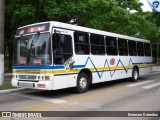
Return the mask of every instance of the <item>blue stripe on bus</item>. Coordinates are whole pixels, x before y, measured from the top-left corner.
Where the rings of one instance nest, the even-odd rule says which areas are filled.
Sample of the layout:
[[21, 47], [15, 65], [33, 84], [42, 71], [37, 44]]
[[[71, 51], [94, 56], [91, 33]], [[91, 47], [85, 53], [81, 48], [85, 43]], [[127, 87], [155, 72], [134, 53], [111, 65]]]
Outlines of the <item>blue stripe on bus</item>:
[[[11, 68], [16, 69], [31, 69], [35, 70], [40, 69], [64, 69], [64, 66], [62, 65], [60, 66], [14, 66]], [[84, 65], [74, 65], [73, 68], [83, 68], [86, 66]]]
[[35, 70], [40, 69], [64, 69], [64, 66], [14, 66], [11, 68], [16, 69], [31, 69]]
[[73, 68], [84, 68], [86, 66], [84, 65], [74, 65]]
[[[125, 72], [126, 72], [127, 74], [129, 69], [125, 68], [125, 67], [122, 61], [119, 59], [117, 64], [115, 68], [116, 69], [111, 71], [110, 68], [107, 58], [103, 67], [105, 68], [107, 64], [107, 66], [110, 72], [110, 75], [112, 78], [116, 70], [120, 63], [123, 67]], [[85, 68], [87, 64], [89, 60], [90, 60], [90, 61], [97, 73], [100, 79], [102, 77], [104, 70], [103, 70], [99, 72], [93, 62], [89, 56], [86, 61], [85, 66]], [[131, 58], [130, 58], [128, 66], [131, 65], [145, 64], [150, 64], [153, 62], [139, 63], [133, 63]], [[112, 71], [113, 71], [113, 72], [112, 73]]]
[[153, 64], [153, 62], [146, 62], [146, 64]]

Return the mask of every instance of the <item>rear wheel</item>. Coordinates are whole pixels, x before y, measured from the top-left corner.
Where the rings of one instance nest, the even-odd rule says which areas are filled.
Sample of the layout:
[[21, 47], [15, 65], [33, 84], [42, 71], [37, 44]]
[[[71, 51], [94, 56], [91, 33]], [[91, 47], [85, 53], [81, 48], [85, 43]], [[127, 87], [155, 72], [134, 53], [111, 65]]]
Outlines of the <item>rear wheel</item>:
[[132, 75], [132, 81], [135, 82], [138, 80], [139, 72], [138, 74], [138, 69], [137, 68], [133, 68]]
[[89, 79], [86, 73], [80, 73], [77, 80], [77, 85], [76, 89], [78, 93], [83, 93], [87, 91], [89, 87]]

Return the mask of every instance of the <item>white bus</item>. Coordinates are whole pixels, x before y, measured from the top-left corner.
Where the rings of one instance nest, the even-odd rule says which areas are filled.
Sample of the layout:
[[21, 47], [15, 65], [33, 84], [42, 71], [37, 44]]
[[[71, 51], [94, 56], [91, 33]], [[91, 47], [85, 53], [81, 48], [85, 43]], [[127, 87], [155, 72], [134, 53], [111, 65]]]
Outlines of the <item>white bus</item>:
[[90, 84], [98, 83], [108, 81], [120, 79], [125, 78], [130, 78], [134, 81], [136, 81], [140, 75], [144, 75], [149, 73], [152, 69], [152, 58], [150, 41], [141, 39], [118, 34], [82, 27], [54, 21], [49, 21], [51, 22], [46, 22], [33, 24], [25, 26], [18, 28], [15, 36], [14, 47], [13, 70], [13, 74], [12, 85], [18, 87], [30, 88], [48, 90], [54, 90], [72, 87], [76, 88], [77, 92], [82, 93], [87, 91]]

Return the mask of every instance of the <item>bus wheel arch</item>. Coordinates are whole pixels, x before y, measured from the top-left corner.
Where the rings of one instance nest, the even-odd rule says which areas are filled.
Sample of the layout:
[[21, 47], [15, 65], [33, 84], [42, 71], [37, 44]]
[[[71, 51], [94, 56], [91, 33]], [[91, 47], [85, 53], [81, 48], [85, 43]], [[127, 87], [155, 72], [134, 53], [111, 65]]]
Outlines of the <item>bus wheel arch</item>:
[[139, 67], [138, 66], [134, 66], [132, 70], [132, 80], [133, 82], [137, 82], [138, 81], [139, 73]]
[[82, 73], [86, 73], [89, 79], [89, 84], [92, 84], [92, 80], [93, 76], [92, 78], [92, 72], [88, 69], [82, 69], [79, 73], [79, 74]]
[[92, 74], [90, 70], [88, 69], [82, 69], [79, 73], [77, 79], [76, 91], [79, 93], [83, 93], [87, 91], [89, 87], [89, 84], [93, 83], [92, 82]]

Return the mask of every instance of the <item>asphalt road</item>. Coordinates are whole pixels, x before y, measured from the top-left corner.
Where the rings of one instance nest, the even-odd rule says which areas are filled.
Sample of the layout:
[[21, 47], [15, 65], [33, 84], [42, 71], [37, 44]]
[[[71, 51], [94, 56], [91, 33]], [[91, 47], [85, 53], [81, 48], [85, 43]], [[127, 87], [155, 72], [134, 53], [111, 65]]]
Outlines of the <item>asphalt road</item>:
[[[152, 73], [145, 76], [140, 77], [138, 82], [132, 82], [128, 79], [124, 79], [115, 81], [108, 82], [92, 85], [87, 93], [79, 94], [75, 93], [73, 88], [54, 91], [44, 91], [40, 90], [24, 89], [16, 92], [4, 94], [0, 94], [0, 111], [79, 111], [81, 112], [73, 113], [75, 112], [68, 113], [74, 116], [77, 116], [77, 114], [82, 114], [80, 116], [83, 114], [83, 111], [86, 111], [87, 114], [93, 114], [89, 117], [80, 117], [75, 119], [88, 119], [96, 120], [100, 119], [119, 120], [137, 120], [141, 119], [148, 120], [160, 120], [160, 118], [158, 117], [114, 117], [116, 118], [110, 117], [100, 117], [98, 113], [105, 111], [126, 111], [130, 113], [130, 111], [151, 111], [152, 114], [155, 111], [160, 111], [160, 71], [153, 71]], [[71, 120], [76, 118], [72, 117], [73, 118], [66, 118], [65, 116], [65, 112], [54, 113], [51, 115], [55, 114], [58, 116], [64, 116], [60, 118], [56, 116], [54, 119], [62, 120], [63, 119]], [[18, 120], [23, 118], [14, 118], [14, 120]], [[1, 119], [12, 119], [10, 118], [0, 118]], [[91, 111], [98, 111], [96, 112], [90, 112]], [[114, 112], [110, 113], [114, 115]], [[34, 118], [39, 120], [40, 118]], [[52, 120], [53, 118], [47, 118]], [[119, 114], [121, 113], [116, 113]]]

